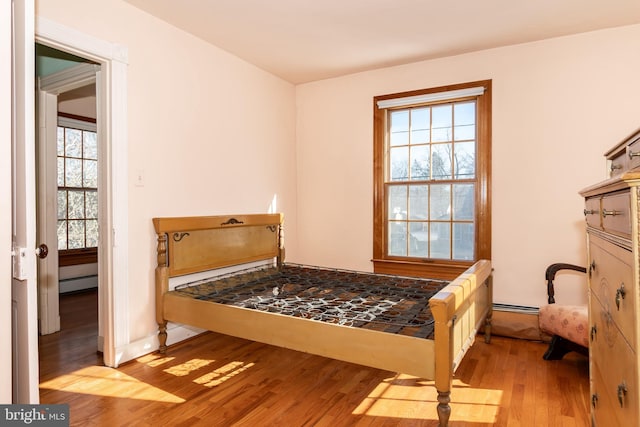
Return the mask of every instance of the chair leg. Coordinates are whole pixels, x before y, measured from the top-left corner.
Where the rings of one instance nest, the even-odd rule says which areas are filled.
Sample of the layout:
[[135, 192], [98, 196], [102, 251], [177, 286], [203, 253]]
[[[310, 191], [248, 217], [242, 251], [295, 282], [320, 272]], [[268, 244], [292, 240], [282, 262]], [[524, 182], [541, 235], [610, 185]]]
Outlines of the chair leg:
[[544, 354], [543, 357], [544, 360], [561, 360], [568, 352], [574, 351], [584, 355], [588, 357], [588, 349], [554, 334], [547, 350]]

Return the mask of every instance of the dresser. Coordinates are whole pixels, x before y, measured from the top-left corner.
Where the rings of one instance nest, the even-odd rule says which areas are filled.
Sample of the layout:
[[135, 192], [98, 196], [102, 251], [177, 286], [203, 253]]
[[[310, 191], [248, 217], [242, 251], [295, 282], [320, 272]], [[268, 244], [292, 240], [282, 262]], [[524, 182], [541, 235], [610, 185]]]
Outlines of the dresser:
[[601, 427], [620, 426], [640, 426], [640, 335], [639, 297], [640, 293], [640, 217], [639, 212], [640, 190], [640, 129], [605, 153], [610, 178], [584, 189], [580, 193], [585, 199], [584, 215], [586, 220], [588, 260], [587, 273], [589, 286], [590, 370], [590, 397], [592, 425]]

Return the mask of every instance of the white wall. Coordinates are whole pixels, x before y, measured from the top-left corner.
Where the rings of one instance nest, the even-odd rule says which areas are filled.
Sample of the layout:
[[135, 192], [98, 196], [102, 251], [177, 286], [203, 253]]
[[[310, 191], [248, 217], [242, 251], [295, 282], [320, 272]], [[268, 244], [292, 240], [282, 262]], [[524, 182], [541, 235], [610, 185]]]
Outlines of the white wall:
[[[129, 334], [132, 342], [156, 334], [154, 298], [155, 239], [151, 218], [158, 216], [186, 216], [267, 212], [276, 198], [278, 212], [284, 212], [288, 233], [288, 253], [295, 253], [296, 206], [295, 161], [295, 90], [294, 86], [141, 11], [120, 0], [62, 0], [54, 2], [36, 0], [36, 15], [128, 49], [128, 170], [118, 172], [129, 176], [129, 272]], [[143, 173], [144, 186], [136, 186], [134, 178]]]
[[[493, 106], [492, 259], [495, 270], [495, 302], [537, 307], [545, 302], [544, 270], [551, 262], [570, 262], [584, 265], [586, 261], [584, 230], [583, 203], [577, 191], [605, 177], [604, 152], [640, 126], [637, 103], [640, 98], [640, 26], [636, 25], [490, 50], [357, 74], [297, 86], [298, 232], [300, 246], [296, 260], [300, 262], [368, 270], [372, 270], [372, 134], [373, 96], [485, 79], [493, 80]], [[586, 302], [586, 290], [581, 292], [582, 276], [575, 275], [556, 288], [559, 302]]]

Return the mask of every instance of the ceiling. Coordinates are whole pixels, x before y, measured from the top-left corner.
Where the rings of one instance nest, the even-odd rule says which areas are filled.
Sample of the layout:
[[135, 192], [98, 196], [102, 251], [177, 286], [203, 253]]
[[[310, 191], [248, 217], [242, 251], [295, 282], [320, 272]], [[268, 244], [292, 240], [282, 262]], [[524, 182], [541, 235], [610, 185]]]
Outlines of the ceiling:
[[297, 84], [368, 70], [520, 43], [613, 27], [640, 23], [640, 0], [354, 0], [124, 0], [132, 5], [157, 17], [292, 83]]

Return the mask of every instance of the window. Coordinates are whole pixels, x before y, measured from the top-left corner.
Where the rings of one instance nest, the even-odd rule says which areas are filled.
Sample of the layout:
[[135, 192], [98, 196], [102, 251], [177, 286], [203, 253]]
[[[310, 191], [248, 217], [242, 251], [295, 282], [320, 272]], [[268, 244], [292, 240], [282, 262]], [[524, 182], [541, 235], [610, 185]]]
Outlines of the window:
[[69, 265], [97, 261], [98, 231], [98, 151], [96, 127], [95, 123], [63, 117], [59, 117], [59, 122], [57, 130], [57, 225], [58, 247], [60, 258], [60, 265]]
[[452, 279], [478, 259], [490, 258], [491, 238], [490, 191], [491, 81], [481, 81], [431, 89], [374, 97], [374, 268], [375, 272]]

